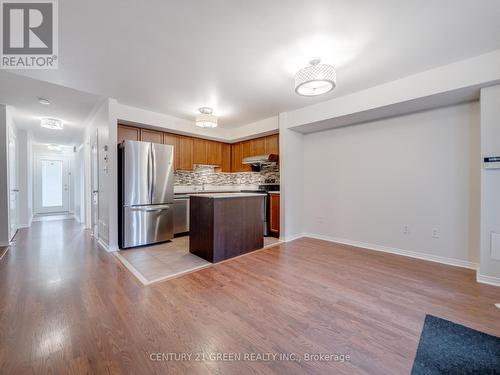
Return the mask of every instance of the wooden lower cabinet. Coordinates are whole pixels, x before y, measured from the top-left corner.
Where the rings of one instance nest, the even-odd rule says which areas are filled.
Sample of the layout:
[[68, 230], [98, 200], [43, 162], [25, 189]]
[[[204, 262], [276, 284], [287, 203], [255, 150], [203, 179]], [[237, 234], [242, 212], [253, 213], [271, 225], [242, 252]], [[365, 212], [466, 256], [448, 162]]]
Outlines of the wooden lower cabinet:
[[271, 192], [270, 195], [269, 225], [269, 229], [270, 235], [274, 236], [279, 238], [280, 230], [280, 194]]

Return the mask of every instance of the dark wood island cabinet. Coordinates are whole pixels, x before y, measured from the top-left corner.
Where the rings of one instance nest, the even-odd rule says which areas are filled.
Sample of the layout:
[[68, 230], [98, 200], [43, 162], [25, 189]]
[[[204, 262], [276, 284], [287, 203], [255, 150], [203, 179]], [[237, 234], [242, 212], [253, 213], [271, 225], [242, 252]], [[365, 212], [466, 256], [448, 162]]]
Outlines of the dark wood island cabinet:
[[190, 196], [190, 252], [208, 261], [215, 263], [231, 258], [262, 248], [264, 244], [264, 202], [265, 196], [261, 194], [245, 193], [217, 193], [215, 194], [202, 194]]

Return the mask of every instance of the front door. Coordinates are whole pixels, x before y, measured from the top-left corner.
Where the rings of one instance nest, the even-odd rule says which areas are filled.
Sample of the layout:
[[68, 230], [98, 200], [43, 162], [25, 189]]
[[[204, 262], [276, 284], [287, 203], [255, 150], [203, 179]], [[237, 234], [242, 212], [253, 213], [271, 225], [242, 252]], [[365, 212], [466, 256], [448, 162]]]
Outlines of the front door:
[[64, 157], [52, 157], [40, 158], [37, 162], [37, 188], [36, 192], [37, 198], [37, 213], [41, 214], [65, 212], [69, 212], [69, 187], [68, 164]]

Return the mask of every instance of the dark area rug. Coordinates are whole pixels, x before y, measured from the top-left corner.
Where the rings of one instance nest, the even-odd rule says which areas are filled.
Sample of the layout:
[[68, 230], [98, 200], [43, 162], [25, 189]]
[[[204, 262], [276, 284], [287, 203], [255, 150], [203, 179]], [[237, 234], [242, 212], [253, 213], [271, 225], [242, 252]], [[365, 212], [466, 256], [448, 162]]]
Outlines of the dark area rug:
[[427, 314], [425, 321], [411, 375], [458, 374], [500, 374], [500, 338], [486, 334], [464, 326]]

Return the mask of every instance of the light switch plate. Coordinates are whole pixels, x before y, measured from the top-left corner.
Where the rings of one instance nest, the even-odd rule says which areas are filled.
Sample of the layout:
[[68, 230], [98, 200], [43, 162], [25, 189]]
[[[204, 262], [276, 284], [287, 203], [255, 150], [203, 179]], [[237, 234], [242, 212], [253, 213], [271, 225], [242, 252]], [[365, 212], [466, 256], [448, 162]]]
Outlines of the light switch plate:
[[500, 233], [492, 232], [491, 233], [491, 257], [496, 260], [500, 260]]

